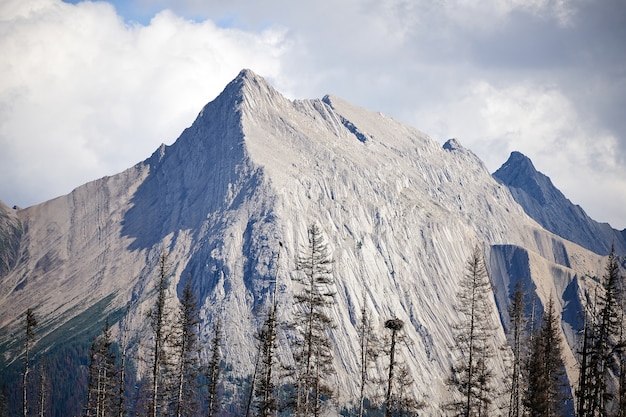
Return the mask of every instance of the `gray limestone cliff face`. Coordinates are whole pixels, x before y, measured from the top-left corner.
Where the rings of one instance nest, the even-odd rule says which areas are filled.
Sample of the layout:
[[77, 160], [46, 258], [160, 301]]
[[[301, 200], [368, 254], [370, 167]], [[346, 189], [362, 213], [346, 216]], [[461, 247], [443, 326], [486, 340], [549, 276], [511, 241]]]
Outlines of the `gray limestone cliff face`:
[[[358, 376], [356, 318], [363, 303], [370, 309], [376, 330], [384, 333], [384, 321], [394, 316], [406, 322], [404, 330], [412, 342], [405, 360], [415, 378], [414, 395], [430, 404], [424, 415], [442, 415], [439, 406], [449, 394], [446, 382], [452, 359], [453, 327], [459, 317], [455, 305], [458, 279], [475, 244], [481, 244], [496, 288], [493, 317], [499, 342], [504, 343], [503, 312], [507, 307], [512, 282], [522, 278], [544, 302], [553, 293], [561, 306], [576, 309], [575, 275], [591, 270], [601, 270], [600, 257], [540, 228], [514, 199], [515, 193], [494, 179], [476, 156], [454, 139], [442, 146], [425, 134], [381, 114], [362, 109], [333, 96], [310, 100], [287, 100], [256, 74], [244, 69], [172, 144], [159, 147], [152, 156], [123, 172], [84, 185], [65, 196], [14, 213], [24, 227], [18, 252], [30, 255], [19, 258], [0, 282], [0, 330], [15, 329], [17, 313], [32, 305], [46, 318], [50, 331], [106, 302], [101, 317], [112, 311], [126, 311], [129, 327], [139, 340], [151, 338], [145, 317], [154, 297], [153, 285], [160, 253], [168, 252], [172, 276], [172, 304], [182, 283], [189, 278], [200, 305], [201, 341], [209, 340], [214, 320], [221, 319], [224, 331], [224, 358], [238, 378], [252, 374], [256, 351], [254, 334], [265, 315], [273, 286], [277, 286], [280, 324], [288, 324], [294, 310], [293, 297], [300, 289], [293, 280], [297, 255], [307, 243], [307, 226], [315, 221], [323, 231], [333, 255], [336, 302], [329, 313], [337, 326], [331, 330], [337, 374], [333, 376], [341, 405], [348, 404], [356, 395], [354, 380]], [[281, 364], [290, 364], [294, 333], [283, 325], [277, 341]], [[548, 202], [538, 183], [532, 197]], [[498, 357], [497, 375], [504, 374], [504, 357]], [[382, 359], [375, 366], [382, 373], [386, 365]]]
[[10, 208], [0, 201], [0, 279], [9, 272], [10, 269], [17, 263], [21, 238], [23, 231], [22, 225], [17, 216], [15, 210]]

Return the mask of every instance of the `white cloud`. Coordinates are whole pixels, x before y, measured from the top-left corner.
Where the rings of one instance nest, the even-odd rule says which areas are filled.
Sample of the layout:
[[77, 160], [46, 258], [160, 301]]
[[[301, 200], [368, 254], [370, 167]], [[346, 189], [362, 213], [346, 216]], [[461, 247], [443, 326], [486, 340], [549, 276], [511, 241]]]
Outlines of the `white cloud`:
[[[455, 136], [480, 156], [492, 171], [505, 161], [512, 149], [524, 152], [573, 201], [582, 205], [593, 218], [624, 228], [626, 188], [623, 167], [626, 139], [618, 134], [626, 125], [622, 116], [626, 85], [623, 46], [612, 32], [625, 30], [619, 16], [620, 0], [607, 0], [603, 9], [584, 0], [456, 0], [428, 1], [392, 0], [374, 1], [348, 0], [299, 3], [270, 0], [262, 3], [239, 0], [224, 2], [153, 0], [117, 1], [118, 9], [142, 17], [118, 16], [108, 3], [80, 2], [76, 7], [56, 0], [6, 1], [0, 3], [0, 192], [0, 197], [10, 204], [31, 204], [66, 192], [88, 180], [119, 171], [148, 156], [161, 142], [171, 143], [192, 120], [203, 105], [212, 98], [243, 68], [250, 68], [269, 79], [281, 92], [292, 98], [311, 98], [330, 93], [409, 123], [440, 140]], [[170, 7], [147, 20], [149, 14]], [[193, 16], [193, 22], [178, 15]], [[613, 198], [601, 198], [600, 191]]]
[[558, 188], [574, 203], [581, 205], [591, 216], [600, 221], [608, 221], [617, 226], [623, 226], [626, 195], [615, 190], [626, 190], [626, 178], [620, 155], [618, 139], [614, 135], [598, 126], [589, 122], [585, 115], [579, 113], [571, 101], [554, 86], [540, 86], [525, 82], [499, 88], [483, 80], [475, 80], [458, 89], [457, 101], [447, 96], [437, 106], [416, 111], [414, 118], [420, 121], [423, 129], [441, 139], [458, 136], [462, 144], [476, 153], [493, 172], [506, 160], [511, 151], [519, 151], [530, 157], [537, 169], [550, 177]]
[[183, 19], [168, 11], [158, 13], [147, 26], [125, 24], [109, 3], [84, 2], [74, 6], [56, 1], [25, 2], [5, 2], [0, 11], [0, 50], [3, 57], [0, 63], [0, 154], [0, 196], [9, 204], [29, 205], [62, 194], [87, 181], [122, 170], [143, 159], [162, 142], [170, 143], [191, 123], [202, 106], [217, 94], [242, 68], [249, 67], [270, 77], [279, 73], [281, 55], [286, 47], [282, 30], [271, 30], [255, 33], [219, 28], [209, 21], [198, 23]]

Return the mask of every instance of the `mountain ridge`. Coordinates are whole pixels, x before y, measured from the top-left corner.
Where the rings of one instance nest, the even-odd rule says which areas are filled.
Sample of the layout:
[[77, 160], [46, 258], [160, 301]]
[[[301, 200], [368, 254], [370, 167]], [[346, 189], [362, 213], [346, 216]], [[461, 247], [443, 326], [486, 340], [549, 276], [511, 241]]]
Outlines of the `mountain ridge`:
[[[515, 280], [524, 279], [542, 302], [555, 293], [558, 308], [575, 305], [583, 278], [602, 270], [602, 258], [543, 229], [525, 213], [506, 187], [495, 180], [476, 156], [454, 139], [442, 145], [416, 129], [332, 96], [309, 100], [288, 100], [250, 70], [244, 70], [212, 101], [203, 107], [196, 119], [171, 146], [161, 145], [150, 157], [119, 174], [85, 184], [65, 196], [15, 212], [24, 226], [18, 263], [0, 279], [0, 328], [15, 329], [19, 314], [34, 304], [51, 332], [106, 299], [105, 313], [125, 311], [129, 329], [149, 341], [150, 333], [144, 317], [155, 297], [152, 288], [159, 256], [167, 251], [175, 294], [189, 278], [200, 304], [201, 340], [208, 341], [214, 321], [224, 321], [224, 356], [238, 378], [251, 374], [255, 351], [254, 334], [268, 306], [270, 287], [278, 285], [279, 322], [286, 325], [293, 310], [295, 259], [307, 240], [307, 226], [315, 221], [323, 230], [333, 253], [336, 301], [331, 313], [338, 327], [331, 332], [338, 371], [334, 381], [341, 404], [347, 405], [356, 393], [352, 381], [359, 368], [351, 352], [358, 350], [354, 317], [363, 303], [371, 309], [377, 331], [384, 332], [383, 322], [391, 316], [404, 320], [411, 345], [405, 359], [415, 378], [414, 394], [430, 403], [425, 415], [439, 415], [441, 399], [448, 395], [445, 379], [454, 355], [447, 350], [452, 341], [451, 328], [459, 316], [455, 308], [456, 283], [474, 246], [480, 243], [497, 287], [492, 302], [499, 327], [494, 338], [503, 344], [509, 292]], [[281, 362], [290, 363], [293, 334], [283, 325], [277, 341]], [[574, 363], [573, 338], [579, 323], [565, 321], [563, 337], [568, 341], [567, 361]], [[503, 353], [499, 353], [496, 373], [503, 375]], [[0, 338], [0, 346], [16, 348], [9, 340]], [[385, 366], [380, 360], [375, 366], [380, 373]], [[146, 347], [133, 346], [139, 356]], [[559, 270], [558, 277], [551, 277], [550, 270]], [[279, 241], [284, 245], [278, 262]]]
[[564, 238], [589, 249], [601, 255], [608, 255], [613, 245], [617, 254], [626, 254], [626, 231], [619, 231], [612, 228], [609, 224], [597, 222], [590, 218], [580, 206], [574, 204], [559, 191], [548, 177], [536, 170], [531, 160], [520, 152], [512, 152], [508, 160], [493, 174], [494, 178], [509, 188], [515, 200], [523, 207], [525, 212], [548, 230]]

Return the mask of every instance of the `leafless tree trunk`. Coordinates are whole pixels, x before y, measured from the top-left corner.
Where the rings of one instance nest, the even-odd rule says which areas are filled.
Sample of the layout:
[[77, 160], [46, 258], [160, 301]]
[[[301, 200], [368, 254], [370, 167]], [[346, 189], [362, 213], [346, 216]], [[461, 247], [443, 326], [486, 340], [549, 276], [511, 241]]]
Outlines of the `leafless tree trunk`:
[[36, 318], [32, 309], [28, 308], [26, 313], [25, 324], [25, 357], [24, 361], [23, 384], [23, 417], [27, 417], [28, 413], [28, 398], [27, 394], [28, 386], [28, 376], [30, 369], [30, 352], [34, 339], [34, 331], [37, 324]]
[[387, 387], [385, 403], [385, 417], [392, 417], [392, 403], [393, 391], [394, 371], [396, 364], [395, 358], [397, 338], [398, 332], [404, 327], [404, 322], [397, 318], [396, 318], [385, 321], [385, 328], [390, 329], [392, 333], [389, 351], [390, 358], [387, 382]]

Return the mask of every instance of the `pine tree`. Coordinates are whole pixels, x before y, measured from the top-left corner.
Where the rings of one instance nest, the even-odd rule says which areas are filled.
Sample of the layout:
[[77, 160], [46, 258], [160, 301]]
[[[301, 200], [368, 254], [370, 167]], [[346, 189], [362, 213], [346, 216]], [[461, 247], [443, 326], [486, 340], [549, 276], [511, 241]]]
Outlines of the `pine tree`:
[[166, 342], [169, 335], [168, 326], [170, 322], [169, 313], [167, 306], [167, 301], [168, 291], [170, 283], [169, 278], [169, 268], [167, 254], [163, 253], [159, 258], [158, 267], [158, 275], [156, 281], [156, 290], [157, 294], [155, 302], [149, 314], [149, 318], [150, 324], [154, 333], [154, 338], [151, 355], [151, 378], [149, 410], [150, 416], [157, 417], [165, 401], [161, 401], [161, 397], [165, 397], [164, 376], [167, 370]]
[[588, 405], [587, 403], [590, 398], [590, 383], [588, 375], [589, 371], [589, 360], [592, 335], [591, 334], [592, 328], [590, 315], [585, 307], [584, 313], [582, 339], [581, 348], [579, 352], [580, 356], [579, 363], [579, 378], [576, 392], [577, 404], [577, 416], [584, 417], [589, 415]]
[[268, 417], [273, 415], [278, 409], [278, 403], [275, 394], [275, 384], [273, 378], [273, 370], [275, 363], [276, 333], [276, 305], [274, 305], [257, 336], [260, 344], [259, 369], [259, 382], [255, 389], [255, 395], [257, 398], [258, 417]]
[[218, 415], [221, 404], [218, 391], [221, 373], [221, 345], [222, 341], [221, 328], [221, 322], [219, 319], [215, 322], [214, 329], [214, 335], [211, 344], [210, 357], [206, 372], [206, 376], [208, 383], [208, 396], [207, 400], [208, 406], [208, 417], [213, 417]]
[[275, 394], [275, 383], [273, 378], [273, 372], [276, 360], [275, 356], [277, 325], [277, 298], [276, 294], [278, 275], [278, 268], [280, 265], [280, 253], [283, 244], [279, 241], [279, 250], [277, 256], [277, 266], [276, 275], [274, 280], [273, 299], [273, 304], [264, 323], [257, 336], [259, 343], [259, 368], [258, 366], [260, 380], [258, 386], [254, 388], [254, 377], [253, 380], [253, 386], [254, 392], [257, 398], [258, 408], [257, 416], [261, 417], [271, 417], [278, 409], [278, 400]]
[[620, 328], [619, 341], [617, 349], [619, 370], [618, 372], [617, 413], [617, 417], [626, 417], [626, 310], [626, 298], [624, 295], [624, 277], [620, 275], [619, 282], [621, 299], [620, 300]]
[[113, 343], [111, 337], [111, 332], [108, 319], [102, 333], [93, 340], [90, 350], [89, 381], [88, 386], [88, 395], [87, 404], [85, 408], [85, 416], [90, 417], [105, 417], [112, 416], [117, 410], [118, 403], [117, 398], [119, 391], [117, 384], [117, 378], [116, 357], [113, 351]]
[[452, 366], [451, 373], [447, 383], [460, 395], [460, 399], [446, 406], [457, 416], [471, 417], [488, 415], [492, 400], [496, 394], [493, 385], [493, 375], [491, 362], [495, 352], [492, 340], [495, 327], [492, 322], [492, 303], [490, 303], [491, 285], [486, 270], [480, 248], [476, 246], [466, 265], [466, 271], [459, 283], [459, 290], [457, 294], [457, 309], [461, 313], [462, 321], [456, 326], [455, 345], [456, 349], [461, 356], [460, 360]]
[[198, 354], [198, 328], [199, 320], [197, 303], [191, 287], [191, 279], [188, 277], [184, 291], [180, 302], [178, 316], [178, 335], [175, 346], [177, 363], [177, 379], [175, 407], [175, 417], [194, 416], [196, 410], [195, 393], [197, 390], [197, 370], [199, 365]]
[[24, 368], [22, 384], [23, 410], [23, 417], [27, 417], [28, 413], [28, 397], [27, 393], [28, 387], [28, 376], [30, 369], [30, 355], [32, 346], [34, 342], [35, 328], [37, 325], [37, 321], [34, 313], [32, 309], [28, 308], [26, 312], [25, 323], [25, 347]]
[[126, 414], [126, 402], [125, 404], [126, 396], [126, 369], [127, 353], [128, 343], [127, 339], [128, 333], [128, 328], [126, 319], [124, 319], [120, 322], [121, 334], [121, 344], [120, 361], [118, 389], [117, 414], [118, 417], [124, 417]]
[[529, 416], [534, 417], [557, 417], [562, 416], [565, 402], [569, 399], [567, 395], [567, 383], [564, 364], [562, 357], [562, 346], [559, 334], [559, 321], [555, 311], [553, 300], [551, 296], [543, 314], [541, 327], [533, 338], [527, 366], [528, 378], [528, 386], [524, 400]]
[[296, 365], [297, 392], [296, 397], [296, 412], [298, 416], [320, 415], [323, 397], [332, 397], [332, 391], [325, 382], [326, 378], [334, 372], [331, 340], [328, 331], [334, 327], [332, 318], [328, 315], [327, 311], [334, 303], [334, 293], [330, 288], [334, 283], [332, 275], [332, 258], [328, 247], [323, 238], [321, 230], [315, 223], [308, 228], [308, 247], [302, 251], [297, 261], [297, 270], [302, 273], [293, 278], [302, 286], [302, 290], [294, 296], [297, 308], [294, 325], [299, 331], [300, 338], [297, 342], [294, 357]]
[[611, 380], [619, 371], [619, 354], [621, 350], [620, 341], [622, 310], [621, 278], [619, 274], [619, 269], [613, 247], [608, 257], [606, 269], [602, 282], [602, 291], [597, 295], [596, 308], [597, 313], [590, 322], [591, 325], [587, 368], [585, 373], [586, 381], [585, 413], [583, 417], [600, 416], [605, 416], [614, 412], [618, 407], [615, 400], [619, 401], [619, 393], [616, 393]]
[[508, 310], [510, 319], [510, 332], [509, 330], [510, 344], [513, 355], [513, 367], [511, 375], [511, 389], [509, 403], [509, 417], [521, 417], [523, 412], [522, 404], [523, 376], [522, 371], [523, 349], [525, 337], [525, 319], [524, 315], [525, 305], [525, 294], [519, 281], [515, 285], [510, 306]]

